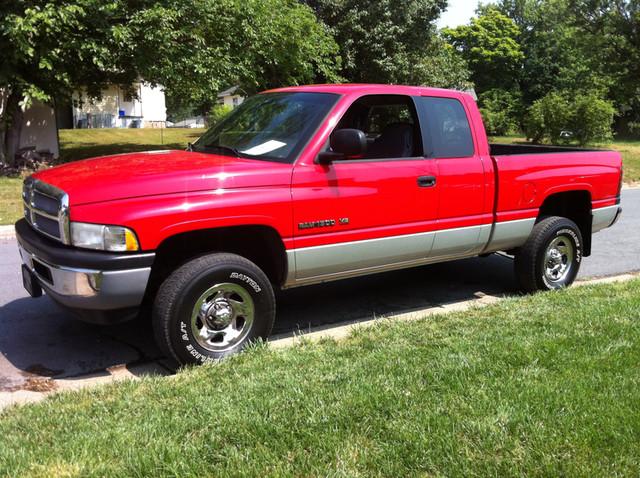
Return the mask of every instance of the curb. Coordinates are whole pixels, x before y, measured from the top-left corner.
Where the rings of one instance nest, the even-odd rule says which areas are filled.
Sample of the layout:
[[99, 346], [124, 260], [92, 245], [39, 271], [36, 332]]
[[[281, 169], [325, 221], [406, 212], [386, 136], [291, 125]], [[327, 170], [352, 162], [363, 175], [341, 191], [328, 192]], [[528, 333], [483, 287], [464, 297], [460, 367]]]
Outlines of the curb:
[[[325, 339], [339, 340], [347, 338], [354, 330], [361, 330], [384, 321], [412, 321], [439, 314], [465, 311], [477, 307], [484, 307], [499, 302], [505, 298], [476, 292], [475, 299], [440, 304], [411, 312], [371, 318], [371, 319], [312, 328], [303, 333], [291, 333], [272, 336], [268, 342], [269, 346], [278, 349], [289, 347], [302, 343], [314, 342]], [[43, 391], [21, 390], [0, 392], [0, 411], [8, 406], [37, 402], [56, 393], [113, 383], [125, 380], [137, 380], [144, 376], [171, 376], [167, 366], [163, 365], [163, 359], [137, 364], [125, 364], [111, 367], [104, 371], [66, 379], [49, 379], [43, 378], [45, 387]], [[624, 274], [578, 281], [573, 285], [578, 287], [627, 281], [640, 277], [640, 273], [626, 273]], [[40, 383], [36, 378], [36, 386]]]
[[15, 239], [16, 235], [15, 234], [15, 229], [13, 225], [4, 225], [0, 226], [0, 239]]

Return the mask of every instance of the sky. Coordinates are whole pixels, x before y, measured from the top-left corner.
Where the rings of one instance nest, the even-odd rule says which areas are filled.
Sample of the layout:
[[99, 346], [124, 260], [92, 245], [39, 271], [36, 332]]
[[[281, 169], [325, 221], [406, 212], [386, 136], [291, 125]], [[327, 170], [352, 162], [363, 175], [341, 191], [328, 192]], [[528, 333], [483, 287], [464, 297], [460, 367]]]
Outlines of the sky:
[[448, 27], [455, 27], [463, 24], [467, 24], [472, 16], [474, 15], [475, 10], [480, 2], [477, 0], [448, 0], [449, 7], [442, 15], [438, 21], [437, 24], [439, 28]]

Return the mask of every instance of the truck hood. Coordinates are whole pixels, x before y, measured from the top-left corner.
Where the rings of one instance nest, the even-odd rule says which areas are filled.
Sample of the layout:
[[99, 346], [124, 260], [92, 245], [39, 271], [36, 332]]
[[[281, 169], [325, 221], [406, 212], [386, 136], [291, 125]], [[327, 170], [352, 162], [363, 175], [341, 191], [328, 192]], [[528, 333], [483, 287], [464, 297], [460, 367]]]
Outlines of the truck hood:
[[185, 151], [173, 150], [123, 154], [95, 158], [70, 163], [36, 173], [33, 177], [62, 189], [69, 195], [70, 205], [76, 205], [137, 197], [208, 190], [287, 185], [290, 184], [292, 165], [280, 163]]

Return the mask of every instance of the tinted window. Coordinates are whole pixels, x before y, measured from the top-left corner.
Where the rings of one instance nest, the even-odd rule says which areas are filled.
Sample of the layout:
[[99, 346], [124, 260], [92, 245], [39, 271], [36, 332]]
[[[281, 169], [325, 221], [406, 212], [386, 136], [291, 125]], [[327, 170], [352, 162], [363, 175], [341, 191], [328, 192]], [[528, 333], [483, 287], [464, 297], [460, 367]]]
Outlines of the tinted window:
[[430, 97], [421, 97], [417, 99], [419, 107], [420, 120], [423, 131], [423, 141], [425, 149], [425, 156], [437, 158], [468, 157], [473, 155], [474, 149], [471, 131], [466, 113], [462, 104], [457, 99]]
[[274, 93], [260, 94], [248, 99], [241, 104], [223, 121], [206, 132], [193, 146], [193, 151], [232, 155], [250, 158], [286, 162], [292, 162], [339, 97], [333, 94], [302, 92], [294, 93]]

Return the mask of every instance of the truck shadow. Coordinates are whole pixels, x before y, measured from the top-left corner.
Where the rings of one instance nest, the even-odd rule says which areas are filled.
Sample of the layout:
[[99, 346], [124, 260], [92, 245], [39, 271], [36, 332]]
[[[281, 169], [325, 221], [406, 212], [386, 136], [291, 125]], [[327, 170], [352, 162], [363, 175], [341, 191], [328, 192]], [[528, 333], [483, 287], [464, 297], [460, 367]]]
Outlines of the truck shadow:
[[307, 331], [312, 328], [348, 322], [368, 321], [372, 319], [415, 311], [430, 307], [472, 299], [479, 293], [490, 295], [512, 294], [516, 292], [512, 260], [503, 256], [493, 255], [488, 257], [462, 260], [379, 274], [283, 291], [277, 294], [278, 312], [273, 334], [284, 335]]
[[[328, 328], [346, 322], [356, 322], [419, 310], [428, 307], [472, 299], [480, 292], [491, 295], [507, 295], [516, 293], [511, 259], [496, 255], [485, 258], [477, 258], [445, 263], [278, 292], [277, 297], [278, 311], [273, 335], [284, 336], [302, 333], [316, 327]], [[20, 382], [33, 377], [66, 378], [90, 374], [94, 375], [109, 374], [109, 369], [125, 364], [131, 373], [136, 375], [140, 364], [163, 359], [154, 342], [149, 320], [140, 320], [112, 326], [97, 326], [80, 322], [58, 308], [46, 297], [35, 300], [24, 297], [0, 306], [0, 390], [18, 386]]]

